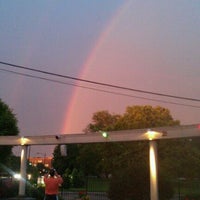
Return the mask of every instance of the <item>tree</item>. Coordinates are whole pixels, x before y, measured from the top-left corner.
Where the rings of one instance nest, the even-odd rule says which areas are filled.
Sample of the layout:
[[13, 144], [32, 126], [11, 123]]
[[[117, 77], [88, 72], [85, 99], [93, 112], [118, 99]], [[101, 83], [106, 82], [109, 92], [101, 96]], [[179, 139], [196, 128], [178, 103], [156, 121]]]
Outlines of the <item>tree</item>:
[[178, 125], [181, 123], [177, 120], [174, 120], [170, 113], [171, 112], [167, 109], [159, 106], [155, 107], [155, 108], [149, 105], [144, 105], [146, 106], [128, 106], [125, 113], [124, 114], [120, 120], [119, 120], [117, 125], [118, 129], [122, 130], [127, 129], [134, 129], [149, 128], [156, 127], [169, 126]]
[[[109, 197], [112, 199], [124, 199], [128, 200], [137, 199], [146, 199], [149, 195], [149, 181], [148, 142], [143, 142], [124, 142], [100, 144], [98, 150], [100, 150], [101, 158], [99, 161], [98, 165], [102, 167], [102, 172], [107, 173], [112, 173], [112, 178], [110, 184]], [[120, 116], [121, 115], [112, 115], [107, 112], [109, 111], [103, 111], [95, 113], [93, 117], [93, 122], [88, 125], [89, 128], [86, 130], [95, 131], [101, 130], [103, 131], [124, 130], [133, 129], [148, 128], [166, 126], [179, 125], [179, 121], [173, 119], [168, 109], [158, 106], [154, 108], [154, 107], [148, 105], [146, 106], [128, 106], [124, 114]], [[165, 185], [167, 188], [166, 184], [163, 184], [163, 180], [160, 180], [161, 185]]]
[[102, 130], [107, 131], [116, 130], [116, 128], [115, 126], [121, 115], [111, 114], [107, 111], [103, 110], [105, 111], [100, 111], [93, 114], [92, 121], [92, 123], [91, 123], [86, 127], [85, 132], [93, 132], [104, 131]]
[[56, 146], [55, 150], [54, 148], [54, 154], [53, 152], [54, 157], [52, 163], [53, 167], [60, 173], [58, 174], [64, 174], [66, 169], [70, 169], [68, 170], [73, 171], [74, 168], [79, 168], [79, 166], [77, 160], [79, 153], [79, 149], [78, 144], [68, 144], [66, 150], [67, 148], [67, 156], [62, 156], [61, 153], [60, 149], [60, 145]]
[[[0, 98], [0, 134], [1, 136], [18, 135], [19, 131], [17, 124], [17, 120], [15, 114], [13, 114], [13, 111], [8, 107], [10, 106], [6, 105]], [[9, 157], [12, 153], [12, 146], [0, 146], [0, 163], [6, 164], [7, 160], [8, 162]]]
[[99, 156], [99, 151], [97, 149], [97, 144], [83, 144], [79, 145], [79, 154], [77, 158], [77, 162], [79, 163], [79, 169], [83, 172], [84, 176], [93, 175], [99, 175], [100, 172], [99, 171], [97, 163], [99, 163], [99, 161], [101, 158], [100, 154]]
[[199, 177], [200, 159], [199, 161], [200, 153], [199, 148], [197, 148], [193, 141], [193, 140], [186, 138], [181, 138], [183, 139], [178, 139], [168, 140], [158, 141], [158, 143], [159, 159], [163, 162], [160, 162], [159, 166], [159, 170], [161, 173], [165, 172], [165, 176], [166, 175], [172, 179], [184, 178], [189, 179], [194, 179], [198, 177]]
[[[138, 141], [136, 142], [125, 142], [90, 144], [77, 144], [73, 146], [77, 147], [70, 152], [70, 145], [68, 145], [68, 158], [61, 157], [59, 153], [59, 149], [56, 149], [57, 153], [56, 164], [58, 167], [62, 166], [63, 170], [69, 169], [70, 174], [75, 168], [85, 173], [83, 175], [96, 175], [106, 177], [111, 177], [110, 182], [109, 196], [111, 200], [120, 199], [128, 200], [137, 199], [148, 199], [149, 195], [149, 142], [147, 141]], [[170, 199], [173, 193], [171, 185], [171, 180], [180, 177], [185, 177], [190, 178], [199, 177], [200, 160], [199, 159], [200, 155], [199, 142], [183, 139], [174, 139], [172, 140], [162, 140], [158, 141], [158, 168], [159, 174], [159, 199]], [[120, 115], [115, 114], [111, 114], [107, 111], [100, 111], [93, 114], [92, 121], [86, 128], [86, 134], [91, 134], [94, 132], [110, 131], [136, 129], [179, 125], [181, 123], [177, 120], [174, 120], [168, 109], [159, 106], [155, 107], [147, 105], [145, 106], [128, 106], [124, 114]], [[69, 175], [66, 172], [66, 177]]]

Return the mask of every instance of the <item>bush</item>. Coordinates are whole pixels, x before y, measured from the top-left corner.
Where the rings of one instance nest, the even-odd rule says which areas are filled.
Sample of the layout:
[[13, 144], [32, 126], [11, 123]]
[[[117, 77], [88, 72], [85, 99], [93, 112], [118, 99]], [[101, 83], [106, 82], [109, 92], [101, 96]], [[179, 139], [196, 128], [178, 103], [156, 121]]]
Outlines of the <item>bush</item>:
[[71, 177], [70, 179], [71, 175], [70, 174], [71, 172], [69, 168], [68, 167], [65, 171], [65, 173], [63, 175], [63, 182], [62, 187], [67, 189], [68, 188], [72, 187], [71, 186]]
[[[119, 170], [112, 176], [108, 193], [109, 198], [112, 200], [140, 200], [149, 199], [150, 195], [150, 185], [149, 172], [147, 168], [138, 167], [136, 166], [137, 167], [123, 169]], [[162, 200], [166, 200], [172, 198], [174, 193], [172, 183], [164, 176], [160, 176], [159, 179], [159, 199]]]
[[18, 195], [18, 191], [19, 183], [15, 181], [14, 182], [11, 178], [7, 178], [5, 179], [1, 179], [0, 182], [0, 198], [14, 197]]
[[85, 181], [84, 183], [85, 178], [82, 173], [75, 168], [74, 168], [71, 175], [72, 179], [72, 183], [71, 181], [72, 185], [72, 187], [79, 188], [79, 187], [83, 187], [85, 183]]
[[109, 189], [108, 195], [111, 200], [136, 200], [134, 199], [140, 200], [149, 199], [149, 177], [147, 171], [145, 174], [144, 170], [138, 169], [130, 169], [126, 168], [128, 169], [123, 169], [119, 170], [112, 176]]
[[26, 189], [26, 195], [30, 197], [36, 198], [38, 200], [43, 200], [44, 198], [45, 192], [45, 188], [41, 186], [40, 187], [32, 185], [28, 185]]
[[191, 200], [189, 199], [194, 200], [199, 200], [200, 198], [200, 194], [188, 194], [190, 195], [185, 195], [183, 199], [184, 200]]
[[174, 196], [174, 192], [172, 182], [168, 180], [164, 177], [161, 177], [159, 183], [159, 199], [162, 200], [166, 200], [170, 199]]

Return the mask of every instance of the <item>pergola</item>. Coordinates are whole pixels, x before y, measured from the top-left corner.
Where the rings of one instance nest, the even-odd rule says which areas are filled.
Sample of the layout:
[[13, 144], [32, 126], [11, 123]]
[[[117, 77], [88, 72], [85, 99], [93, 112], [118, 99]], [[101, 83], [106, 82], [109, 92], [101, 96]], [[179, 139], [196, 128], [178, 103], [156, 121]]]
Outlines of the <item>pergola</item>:
[[27, 151], [27, 146], [32, 145], [55, 145], [62, 144], [85, 143], [94, 143], [109, 142], [130, 141], [134, 141], [149, 140], [149, 144], [150, 178], [150, 200], [158, 200], [158, 191], [157, 168], [157, 145], [156, 140], [161, 139], [183, 138], [200, 137], [200, 124], [195, 124], [193, 125], [175, 126], [155, 128], [145, 129], [140, 129], [117, 131], [107, 132], [107, 137], [102, 137], [101, 132], [86, 133], [76, 134], [67, 134], [63, 135], [57, 134], [52, 135], [30, 136], [0, 136], [0, 145], [8, 145], [21, 146], [21, 165], [20, 169], [21, 177], [19, 187], [19, 196], [25, 196], [25, 187], [27, 174], [26, 173]]

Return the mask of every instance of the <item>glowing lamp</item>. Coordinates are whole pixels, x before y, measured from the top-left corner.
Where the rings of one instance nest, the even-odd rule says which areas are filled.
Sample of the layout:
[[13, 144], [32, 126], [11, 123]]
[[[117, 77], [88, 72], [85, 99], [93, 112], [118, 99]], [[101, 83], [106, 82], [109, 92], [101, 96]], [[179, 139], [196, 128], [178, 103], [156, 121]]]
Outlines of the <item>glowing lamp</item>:
[[21, 174], [17, 174], [17, 173], [13, 175], [14, 178], [18, 180], [21, 179]]
[[20, 141], [21, 145], [25, 145], [29, 140], [27, 138], [23, 137], [21, 137]]
[[107, 138], [108, 137], [108, 133], [106, 132], [102, 132], [101, 135], [102, 133], [102, 137]]
[[148, 139], [151, 140], [152, 140], [162, 137], [163, 134], [161, 132], [153, 131], [149, 129], [146, 133]]

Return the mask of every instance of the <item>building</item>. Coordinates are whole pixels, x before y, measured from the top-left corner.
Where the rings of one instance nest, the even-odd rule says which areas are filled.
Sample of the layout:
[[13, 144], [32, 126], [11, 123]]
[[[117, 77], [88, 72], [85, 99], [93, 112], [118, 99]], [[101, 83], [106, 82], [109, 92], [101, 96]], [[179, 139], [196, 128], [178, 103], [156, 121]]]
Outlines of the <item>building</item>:
[[52, 168], [52, 160], [53, 158], [49, 156], [50, 157], [46, 156], [48, 157], [31, 157], [30, 156], [29, 161], [33, 166], [38, 166], [36, 165], [40, 163], [45, 164], [43, 165], [47, 168]]

